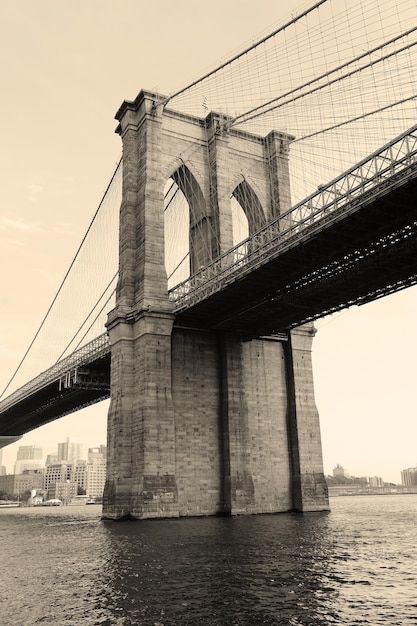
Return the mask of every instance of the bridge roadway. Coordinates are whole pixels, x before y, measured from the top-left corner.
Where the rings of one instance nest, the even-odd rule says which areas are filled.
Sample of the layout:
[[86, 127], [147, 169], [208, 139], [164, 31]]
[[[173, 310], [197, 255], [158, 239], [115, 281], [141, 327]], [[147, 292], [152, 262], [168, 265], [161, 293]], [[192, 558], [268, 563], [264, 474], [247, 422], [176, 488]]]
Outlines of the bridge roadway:
[[[346, 307], [367, 302], [415, 284], [417, 280], [417, 126], [324, 187], [244, 242], [169, 292], [176, 309], [175, 325], [221, 331], [234, 331], [252, 337], [276, 333], [286, 333], [289, 329]], [[51, 368], [0, 403], [0, 436], [19, 435], [80, 408], [109, 397], [110, 391], [110, 349], [108, 337], [104, 334]]]
[[[276, 246], [266, 246], [263, 254], [257, 249], [239, 262], [239, 276], [229, 281], [230, 272], [226, 265], [223, 288], [217, 289], [222, 276], [210, 290], [210, 283], [206, 283], [202, 289], [208, 295], [198, 300], [190, 294], [190, 304], [177, 309], [176, 324], [186, 326], [240, 332], [254, 337], [287, 330], [349, 306], [362, 304], [415, 284], [417, 279], [417, 217], [416, 213], [417, 171], [415, 166], [413, 173], [402, 186], [395, 186], [358, 207], [342, 208], [329, 220], [308, 226], [301, 236], [296, 231], [281, 245], [277, 236]], [[182, 300], [187, 305], [187, 295]]]
[[110, 346], [107, 334], [104, 333], [61, 361], [57, 363], [0, 402], [0, 436], [14, 436], [21, 435], [60, 417], [110, 397]]

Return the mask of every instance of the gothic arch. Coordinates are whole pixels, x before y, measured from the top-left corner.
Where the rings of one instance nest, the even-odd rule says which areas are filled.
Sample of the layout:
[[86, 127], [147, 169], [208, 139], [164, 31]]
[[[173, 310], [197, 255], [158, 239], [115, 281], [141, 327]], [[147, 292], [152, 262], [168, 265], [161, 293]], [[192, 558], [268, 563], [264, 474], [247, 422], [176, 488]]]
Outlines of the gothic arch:
[[[171, 192], [171, 199], [175, 195], [182, 197], [188, 206], [187, 227], [187, 243], [181, 242], [184, 253], [186, 247], [188, 256], [187, 266], [188, 275], [194, 273], [201, 267], [207, 264], [211, 261], [213, 256], [212, 252], [213, 244], [212, 230], [210, 217], [208, 214], [206, 202], [200, 186], [190, 169], [183, 162], [171, 175], [169, 179], [174, 186], [174, 193]], [[171, 201], [170, 197], [166, 202], [166, 208]], [[167, 230], [168, 217], [166, 216], [165, 226]], [[184, 280], [188, 276], [181, 276], [180, 280]], [[170, 237], [169, 232], [166, 237]], [[181, 210], [184, 211], [184, 205]], [[183, 262], [181, 258], [179, 261]]]
[[260, 201], [256, 193], [244, 178], [233, 190], [232, 195], [239, 204], [245, 214], [248, 221], [249, 235], [253, 234], [263, 226], [265, 225], [266, 221], [265, 215]]

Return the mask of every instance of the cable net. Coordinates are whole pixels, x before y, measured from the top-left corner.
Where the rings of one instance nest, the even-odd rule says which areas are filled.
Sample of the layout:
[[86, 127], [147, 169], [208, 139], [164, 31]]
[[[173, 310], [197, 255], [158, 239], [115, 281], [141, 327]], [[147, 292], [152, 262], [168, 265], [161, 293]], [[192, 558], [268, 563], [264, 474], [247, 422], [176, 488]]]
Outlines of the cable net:
[[[412, 0], [321, 0], [301, 7], [270, 35], [260, 37], [235, 56], [168, 98], [165, 104], [167, 108], [201, 117], [213, 111], [227, 115], [226, 127], [234, 127], [265, 136], [273, 129], [295, 136], [290, 148], [290, 173], [293, 205], [414, 124], [417, 119], [417, 97], [413, 70], [417, 65], [417, 2]], [[114, 305], [114, 292], [117, 280], [119, 212], [121, 200], [121, 167], [120, 163], [65, 279], [27, 353], [25, 364], [6, 389], [10, 391], [104, 332], [107, 313]], [[170, 289], [199, 268], [210, 252], [200, 251], [206, 226], [202, 214], [194, 214], [180, 188], [194, 189], [185, 169], [168, 182], [165, 191], [166, 265]], [[248, 236], [248, 223], [237, 198], [231, 196], [234, 246]], [[196, 231], [194, 251], [190, 229], [194, 223]]]
[[417, 97], [414, 75], [417, 59], [417, 6], [415, 0], [329, 0], [315, 4], [312, 10], [299, 10], [286, 25], [248, 48], [246, 52], [209, 73], [201, 80], [171, 96], [166, 107], [203, 117], [210, 109], [231, 117], [226, 125], [265, 135], [273, 129], [295, 136], [290, 152], [292, 199], [294, 204], [313, 192], [319, 185], [325, 183], [414, 124], [417, 117]]
[[119, 162], [103, 197], [93, 217], [89, 227], [62, 282], [31, 343], [12, 377], [1, 395], [11, 392], [56, 363], [74, 352], [105, 331], [104, 326], [108, 312], [114, 305], [118, 263], [118, 225], [122, 188], [121, 184], [122, 172], [121, 162]]

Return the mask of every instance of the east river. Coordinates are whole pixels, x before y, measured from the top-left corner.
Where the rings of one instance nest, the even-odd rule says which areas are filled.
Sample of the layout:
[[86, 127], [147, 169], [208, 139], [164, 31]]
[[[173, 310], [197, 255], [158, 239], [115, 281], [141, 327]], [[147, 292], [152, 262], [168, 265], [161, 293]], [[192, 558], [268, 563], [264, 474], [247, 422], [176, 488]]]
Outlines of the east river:
[[332, 497], [330, 513], [302, 515], [286, 514], [231, 518], [213, 518], [114, 523], [100, 521], [101, 509], [98, 505], [78, 507], [0, 509], [1, 560], [0, 575], [0, 626], [31, 626], [36, 624], [60, 626], [99, 625], [112, 626], [225, 625], [365, 625], [417, 625], [417, 495]]

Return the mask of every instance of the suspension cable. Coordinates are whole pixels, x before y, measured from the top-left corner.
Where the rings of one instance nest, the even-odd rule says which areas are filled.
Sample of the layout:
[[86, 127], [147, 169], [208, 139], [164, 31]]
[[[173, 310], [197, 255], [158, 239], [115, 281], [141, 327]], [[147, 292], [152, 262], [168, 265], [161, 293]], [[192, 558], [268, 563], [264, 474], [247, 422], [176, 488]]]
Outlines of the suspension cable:
[[321, 0], [312, 6], [299, 15], [293, 18], [282, 26], [253, 44], [222, 64], [173, 94], [160, 102], [165, 107], [168, 102], [220, 71], [228, 65], [229, 65], [279, 33], [283, 31], [329, 0]]
[[19, 370], [26, 358], [43, 327], [58, 297], [61, 292], [68, 277], [76, 261], [97, 216], [105, 198], [115, 178], [119, 168], [122, 162], [122, 158], [120, 158], [98, 206], [92, 218], [85, 234], [75, 254], [53, 299], [44, 316], [38, 329], [19, 363], [5, 387], [0, 395], [0, 399], [1, 399], [13, 381]]
[[[62, 358], [71, 345], [75, 340], [78, 334], [82, 329], [91, 315], [99, 304], [105, 294], [118, 275], [118, 270], [115, 275], [111, 279], [107, 286], [102, 293], [88, 314], [75, 333], [59, 356], [56, 360], [55, 363], [59, 362]], [[103, 306], [97, 315], [94, 319], [92, 323], [93, 325], [103, 310]], [[115, 290], [113, 290], [109, 297], [104, 306], [105, 306], [110, 298], [114, 294]], [[87, 330], [87, 334], [90, 329], [91, 329], [91, 325]], [[81, 345], [78, 342], [76, 349]], [[84, 334], [83, 338], [86, 336]]]
[[363, 114], [349, 119], [334, 125], [304, 136], [295, 139], [290, 143], [294, 143], [305, 140], [324, 133], [349, 124], [359, 120], [364, 119], [371, 116], [409, 101], [413, 100], [417, 98], [417, 93], [409, 97], [395, 102], [385, 106]]
[[270, 101], [256, 107], [226, 122], [225, 126], [230, 127], [236, 124], [247, 122], [279, 108], [306, 96], [328, 87], [333, 84], [371, 67], [416, 45], [417, 41], [406, 45], [399, 49], [378, 58], [360, 67], [330, 81], [278, 104], [267, 109], [264, 108], [272, 105], [296, 92], [325, 78], [374, 53], [417, 30], [417, 26], [372, 49], [337, 67], [330, 71], [270, 100]]

